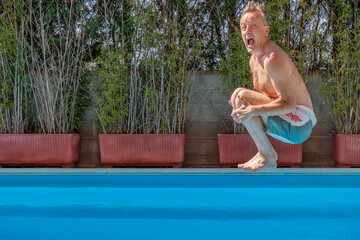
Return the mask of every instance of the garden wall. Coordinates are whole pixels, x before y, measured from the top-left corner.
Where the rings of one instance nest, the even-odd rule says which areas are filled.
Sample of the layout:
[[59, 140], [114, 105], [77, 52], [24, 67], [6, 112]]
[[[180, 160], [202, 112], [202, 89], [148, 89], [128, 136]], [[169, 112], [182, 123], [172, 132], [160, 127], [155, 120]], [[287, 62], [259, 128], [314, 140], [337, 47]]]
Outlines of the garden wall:
[[[185, 133], [187, 134], [186, 145], [186, 158], [183, 167], [187, 168], [192, 167], [222, 167], [219, 163], [219, 158], [217, 136], [218, 133], [233, 133], [233, 122], [230, 116], [231, 108], [228, 103], [229, 97], [220, 93], [224, 87], [218, 74], [210, 72], [205, 72], [194, 76], [193, 83], [194, 96], [187, 110], [188, 118], [185, 125]], [[302, 167], [334, 167], [335, 163], [333, 158], [332, 147], [332, 134], [335, 130], [335, 125], [333, 120], [328, 113], [329, 109], [323, 103], [324, 99], [321, 95], [320, 90], [320, 85], [321, 79], [327, 76], [320, 74], [316, 74], [311, 81], [306, 83], [312, 98], [315, 113], [318, 119], [317, 123], [310, 138], [304, 143], [303, 152], [303, 162]], [[84, 116], [85, 122], [82, 127], [81, 132], [81, 155], [78, 167], [101, 167], [99, 144], [94, 119], [94, 113], [93, 109], [88, 109]]]

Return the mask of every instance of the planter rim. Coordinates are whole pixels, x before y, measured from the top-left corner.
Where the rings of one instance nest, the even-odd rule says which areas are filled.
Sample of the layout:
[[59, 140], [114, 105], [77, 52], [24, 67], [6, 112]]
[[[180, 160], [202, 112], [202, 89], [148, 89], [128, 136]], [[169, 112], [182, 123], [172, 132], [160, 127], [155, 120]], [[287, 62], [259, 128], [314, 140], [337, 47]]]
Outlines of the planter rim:
[[68, 135], [80, 135], [80, 133], [73, 133], [65, 134], [67, 133], [63, 134], [54, 134], [38, 133], [28, 133], [12, 134], [7, 134], [9, 133], [4, 134], [0, 133], [0, 136], [4, 136], [9, 135], [7, 136], [16, 135], [18, 136], [23, 135], [27, 135], [31, 136], [30, 135], [34, 136], [35, 135], [50, 136]]
[[139, 136], [159, 136], [163, 135], [168, 136], [182, 136], [187, 134], [97, 134], [100, 135], [105, 135], [107, 136], [112, 135], [116, 136], [114, 135], [124, 135]]
[[344, 134], [334, 133], [333, 136], [337, 136], [335, 135], [342, 136], [360, 136], [360, 134]]
[[248, 133], [238, 133], [236, 134], [217, 134], [217, 136], [229, 136], [244, 135], [251, 135]]

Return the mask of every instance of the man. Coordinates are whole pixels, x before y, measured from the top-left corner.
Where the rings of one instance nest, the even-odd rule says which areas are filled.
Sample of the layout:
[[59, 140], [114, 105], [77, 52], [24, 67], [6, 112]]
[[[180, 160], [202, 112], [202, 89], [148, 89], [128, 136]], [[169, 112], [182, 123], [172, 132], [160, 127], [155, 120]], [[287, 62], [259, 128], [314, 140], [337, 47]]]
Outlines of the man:
[[277, 154], [266, 135], [266, 133], [275, 138], [284, 142], [295, 144], [303, 142], [310, 136], [313, 126], [317, 123], [309, 93], [300, 74], [287, 54], [277, 45], [269, 40], [269, 18], [267, 13], [261, 5], [255, 6], [254, 2], [250, 1], [245, 8], [242, 15], [240, 25], [243, 40], [248, 52], [252, 54], [249, 63], [251, 69], [253, 81], [253, 85], [256, 91], [240, 88], [236, 89], [232, 95], [229, 102], [233, 108], [232, 116], [235, 122], [244, 124], [257, 146], [258, 152], [252, 159], [243, 164], [239, 164], [238, 167], [247, 169], [256, 170], [260, 168], [276, 168]]

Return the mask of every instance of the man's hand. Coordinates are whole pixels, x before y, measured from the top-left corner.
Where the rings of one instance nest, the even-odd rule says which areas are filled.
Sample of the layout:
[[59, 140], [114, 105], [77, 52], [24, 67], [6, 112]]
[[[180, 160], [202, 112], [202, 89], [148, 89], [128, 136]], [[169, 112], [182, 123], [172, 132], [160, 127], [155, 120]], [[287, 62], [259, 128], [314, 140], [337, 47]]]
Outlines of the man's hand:
[[240, 108], [236, 109], [234, 109], [231, 115], [232, 116], [234, 121], [238, 123], [240, 123], [249, 119], [254, 116], [254, 110], [252, 106], [243, 99], [240, 99], [240, 100], [242, 104]]

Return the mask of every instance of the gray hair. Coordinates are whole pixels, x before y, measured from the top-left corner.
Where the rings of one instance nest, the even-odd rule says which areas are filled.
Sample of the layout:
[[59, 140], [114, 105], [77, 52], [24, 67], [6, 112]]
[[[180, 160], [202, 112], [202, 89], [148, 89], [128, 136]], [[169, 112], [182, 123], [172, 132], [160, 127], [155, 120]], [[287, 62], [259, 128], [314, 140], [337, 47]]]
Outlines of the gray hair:
[[242, 18], [246, 13], [251, 12], [259, 12], [261, 15], [263, 19], [264, 24], [265, 26], [269, 26], [269, 15], [266, 11], [263, 6], [259, 5], [255, 5], [254, 1], [249, 1], [245, 8], [244, 9], [242, 14], [241, 17]]

